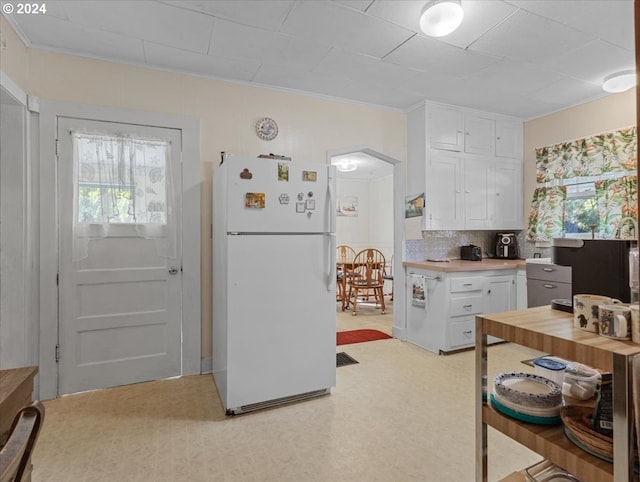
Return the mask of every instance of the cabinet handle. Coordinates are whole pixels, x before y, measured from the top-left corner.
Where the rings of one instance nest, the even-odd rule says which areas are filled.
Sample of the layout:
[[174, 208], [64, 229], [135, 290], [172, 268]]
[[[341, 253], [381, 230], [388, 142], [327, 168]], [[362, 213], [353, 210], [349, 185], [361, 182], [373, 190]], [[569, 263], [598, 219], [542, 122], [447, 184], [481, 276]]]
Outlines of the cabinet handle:
[[543, 268], [542, 270], [546, 272], [552, 272], [556, 271], [556, 269], [552, 268]]
[[501, 140], [501, 137], [499, 136], [498, 135], [497, 140]]
[[465, 193], [471, 193], [471, 191], [469, 190], [465, 190]]
[[454, 192], [458, 193], [461, 193], [461, 190], [457, 190]]
[[549, 289], [552, 289], [558, 287], [555, 285], [547, 284], [543, 284], [542, 286]]
[[471, 304], [467, 305], [464, 305], [463, 308], [468, 311], [471, 309], [473, 305]]
[[464, 331], [463, 333], [468, 335], [472, 334], [472, 330], [467, 330], [469, 331]]
[[463, 286], [468, 287], [473, 286], [473, 284], [471, 283], [466, 283], [464, 284], [463, 285]]

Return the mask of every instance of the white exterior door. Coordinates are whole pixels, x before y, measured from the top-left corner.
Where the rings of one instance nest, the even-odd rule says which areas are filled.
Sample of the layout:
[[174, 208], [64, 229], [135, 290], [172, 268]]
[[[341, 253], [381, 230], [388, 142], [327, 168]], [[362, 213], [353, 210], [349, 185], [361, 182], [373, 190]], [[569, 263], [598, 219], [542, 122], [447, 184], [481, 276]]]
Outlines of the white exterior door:
[[[180, 130], [66, 118], [58, 118], [59, 288], [59, 380], [59, 395], [181, 375], [182, 292], [181, 267], [182, 248], [181, 231], [181, 134]], [[86, 160], [92, 155], [84, 153], [81, 142], [96, 145], [91, 136], [129, 141], [156, 143], [147, 150], [138, 145], [122, 155], [125, 160], [136, 156], [135, 169], [122, 165], [114, 167], [118, 181], [95, 174], [105, 167]], [[117, 189], [122, 194], [116, 199], [104, 199]], [[107, 221], [93, 217], [98, 210], [108, 217]], [[87, 137], [80, 141], [78, 135]]]

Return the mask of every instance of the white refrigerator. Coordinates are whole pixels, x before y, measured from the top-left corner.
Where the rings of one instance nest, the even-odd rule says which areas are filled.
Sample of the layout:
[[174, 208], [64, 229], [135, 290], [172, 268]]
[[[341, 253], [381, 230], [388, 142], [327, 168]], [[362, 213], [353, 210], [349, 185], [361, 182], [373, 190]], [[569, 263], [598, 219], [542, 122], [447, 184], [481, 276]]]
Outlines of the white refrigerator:
[[230, 156], [216, 170], [213, 177], [213, 287], [212, 371], [220, 397], [227, 414], [231, 415], [326, 394], [335, 386], [336, 373], [335, 242], [335, 167], [323, 164], [308, 164], [283, 160], [246, 158]]

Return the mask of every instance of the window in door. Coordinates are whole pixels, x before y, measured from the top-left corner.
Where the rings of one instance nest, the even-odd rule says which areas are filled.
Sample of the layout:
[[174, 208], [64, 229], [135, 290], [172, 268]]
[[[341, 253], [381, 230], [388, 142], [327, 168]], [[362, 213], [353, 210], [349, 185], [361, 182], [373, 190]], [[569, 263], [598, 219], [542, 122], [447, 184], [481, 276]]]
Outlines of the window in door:
[[171, 171], [167, 168], [168, 142], [163, 140], [154, 140], [120, 136], [80, 133], [73, 133], [74, 151], [75, 156], [76, 198], [74, 204], [76, 211], [75, 219], [79, 223], [160, 224], [167, 224], [167, 197], [171, 184], [168, 180]]

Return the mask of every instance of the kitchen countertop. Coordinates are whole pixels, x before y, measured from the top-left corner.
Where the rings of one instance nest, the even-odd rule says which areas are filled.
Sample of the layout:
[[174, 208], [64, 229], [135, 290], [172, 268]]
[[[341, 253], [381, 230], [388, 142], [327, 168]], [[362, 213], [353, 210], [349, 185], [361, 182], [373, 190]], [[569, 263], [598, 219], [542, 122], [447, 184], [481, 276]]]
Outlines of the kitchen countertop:
[[404, 261], [402, 266], [420, 269], [445, 272], [489, 271], [490, 270], [503, 270], [526, 269], [526, 261], [523, 259], [483, 259], [480, 261], [470, 261], [457, 259], [453, 259], [448, 262], [421, 261], [413, 262]]

